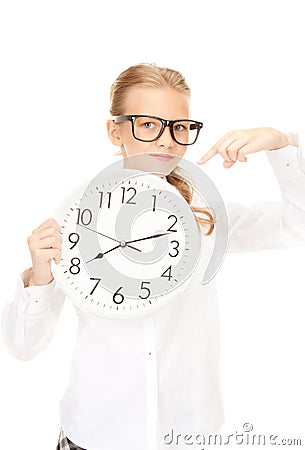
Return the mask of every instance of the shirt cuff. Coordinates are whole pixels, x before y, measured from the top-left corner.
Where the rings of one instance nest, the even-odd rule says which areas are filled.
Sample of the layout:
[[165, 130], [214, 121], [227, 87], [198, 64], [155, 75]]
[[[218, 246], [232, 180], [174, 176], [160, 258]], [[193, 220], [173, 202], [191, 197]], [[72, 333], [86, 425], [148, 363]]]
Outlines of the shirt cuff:
[[296, 144], [299, 146], [290, 145], [278, 150], [270, 150], [265, 152], [268, 158], [279, 184], [283, 197], [303, 211], [305, 210], [305, 161], [304, 154], [305, 146], [302, 145], [303, 139], [296, 133], [287, 133], [289, 142]]
[[303, 136], [298, 133], [293, 132], [289, 132], [285, 134], [288, 136], [289, 146], [276, 150], [266, 150], [266, 154], [269, 160], [272, 167], [280, 180], [288, 180], [298, 175], [303, 176], [305, 173], [305, 136]]
[[299, 147], [299, 143], [300, 139], [298, 133], [289, 131], [285, 133], [288, 139], [288, 142], [290, 146]]
[[26, 269], [20, 276], [18, 280], [17, 291], [17, 305], [20, 310], [24, 313], [32, 315], [37, 315], [47, 311], [52, 302], [55, 286], [55, 280], [53, 279], [48, 285], [38, 286], [31, 286], [25, 287], [28, 281], [30, 269]]

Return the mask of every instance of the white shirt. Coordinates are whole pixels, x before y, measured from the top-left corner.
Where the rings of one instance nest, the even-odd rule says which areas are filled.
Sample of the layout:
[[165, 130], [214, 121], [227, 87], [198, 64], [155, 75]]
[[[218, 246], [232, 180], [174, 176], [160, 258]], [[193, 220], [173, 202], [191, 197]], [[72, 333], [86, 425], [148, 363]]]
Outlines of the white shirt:
[[[198, 264], [192, 281], [184, 292], [176, 299], [161, 309], [144, 317], [122, 320], [104, 319], [74, 307], [79, 319], [77, 341], [72, 360], [69, 384], [60, 404], [60, 416], [63, 429], [71, 441], [88, 450], [154, 450], [185, 447], [171, 444], [172, 434], [193, 434], [217, 432], [224, 420], [219, 367], [219, 340], [217, 300], [215, 278], [206, 285], [201, 284], [203, 268]], [[296, 135], [290, 135], [290, 146], [280, 150], [266, 152], [280, 186], [283, 196], [281, 203], [260, 202], [250, 208], [237, 204], [227, 204], [229, 222], [229, 252], [291, 247], [305, 244], [305, 170], [304, 155]], [[26, 270], [19, 279], [15, 299], [7, 304], [3, 311], [2, 324], [2, 335], [9, 351], [17, 358], [25, 360], [32, 358], [45, 349], [51, 340], [65, 300], [64, 295], [54, 281], [47, 286], [34, 286], [23, 288], [29, 274]]]

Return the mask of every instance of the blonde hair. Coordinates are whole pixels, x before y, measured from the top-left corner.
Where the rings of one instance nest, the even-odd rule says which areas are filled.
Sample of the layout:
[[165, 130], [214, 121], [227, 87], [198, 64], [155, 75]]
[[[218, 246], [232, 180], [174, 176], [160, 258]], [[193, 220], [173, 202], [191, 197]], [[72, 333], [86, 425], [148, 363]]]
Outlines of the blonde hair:
[[[112, 85], [110, 91], [110, 112], [111, 116], [123, 115], [125, 112], [125, 102], [128, 89], [132, 87], [157, 88], [170, 87], [187, 96], [190, 97], [191, 93], [190, 89], [181, 73], [172, 69], [159, 67], [153, 64], [139, 64], [130, 67], [121, 73], [116, 79]], [[194, 193], [194, 189], [188, 179], [185, 171], [178, 166], [166, 177], [168, 182], [176, 188], [190, 205], [198, 224], [202, 226], [208, 227], [206, 235], [212, 234], [215, 224], [214, 216], [205, 208], [197, 206], [191, 205]], [[120, 150], [114, 153], [115, 156], [122, 156], [122, 151]], [[201, 213], [204, 217], [197, 216], [195, 213]]]

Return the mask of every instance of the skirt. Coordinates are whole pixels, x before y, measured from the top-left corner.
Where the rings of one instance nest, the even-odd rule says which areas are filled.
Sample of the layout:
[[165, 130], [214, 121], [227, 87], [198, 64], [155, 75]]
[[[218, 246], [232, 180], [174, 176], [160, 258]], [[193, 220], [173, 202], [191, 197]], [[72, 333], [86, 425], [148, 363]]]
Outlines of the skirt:
[[61, 428], [57, 446], [56, 449], [57, 450], [87, 450], [78, 446], [68, 439], [65, 435], [62, 429], [63, 428]]

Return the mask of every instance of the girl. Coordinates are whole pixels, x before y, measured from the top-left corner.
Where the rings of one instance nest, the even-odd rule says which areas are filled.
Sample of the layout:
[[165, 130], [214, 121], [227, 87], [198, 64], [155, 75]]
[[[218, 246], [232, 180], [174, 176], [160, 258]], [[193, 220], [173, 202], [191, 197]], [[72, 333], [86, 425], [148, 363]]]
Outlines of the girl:
[[[179, 447], [174, 443], [173, 434], [217, 432], [224, 420], [218, 366], [218, 318], [214, 279], [207, 285], [202, 285], [197, 275], [195, 270], [193, 282], [178, 303], [174, 302], [148, 316], [120, 321], [105, 319], [74, 309], [79, 317], [78, 338], [72, 361], [70, 382], [60, 405], [61, 428], [57, 449], [115, 450], [121, 448], [128, 450], [152, 450]], [[270, 203], [248, 208], [238, 205], [228, 205], [230, 233], [229, 251], [283, 247], [303, 244], [305, 239], [305, 175], [297, 135], [284, 133], [272, 128], [258, 128], [248, 130], [228, 132], [197, 164], [203, 164], [218, 153], [224, 158], [224, 168], [229, 168], [238, 161], [245, 162], [248, 154], [265, 150], [283, 192], [283, 202], [270, 210]], [[119, 154], [123, 157], [145, 152], [160, 152], [182, 156], [197, 137], [200, 130], [199, 126], [192, 141], [179, 142], [178, 131], [172, 121], [190, 118], [190, 90], [181, 74], [174, 70], [141, 64], [129, 68], [118, 76], [111, 88], [111, 118], [106, 122], [110, 141], [119, 148]], [[58, 264], [61, 257], [61, 229], [54, 219], [48, 219], [32, 232], [28, 240], [33, 266], [24, 272], [19, 281], [15, 300], [7, 304], [3, 314], [3, 338], [11, 353], [17, 358], [27, 360], [44, 350], [51, 340], [64, 302], [64, 296], [54, 281], [50, 267], [51, 258]], [[192, 206], [192, 192], [187, 182], [181, 182], [174, 176], [176, 168], [167, 178], [167, 182], [176, 187], [188, 202], [196, 215], [200, 208]], [[205, 213], [201, 221], [203, 233], [213, 234], [214, 219]], [[138, 120], [151, 130], [149, 141], [139, 134]]]

